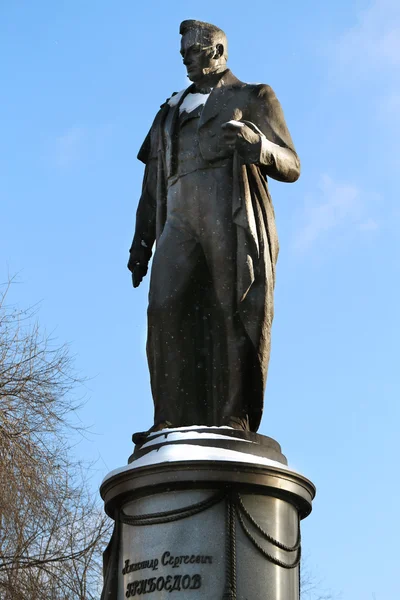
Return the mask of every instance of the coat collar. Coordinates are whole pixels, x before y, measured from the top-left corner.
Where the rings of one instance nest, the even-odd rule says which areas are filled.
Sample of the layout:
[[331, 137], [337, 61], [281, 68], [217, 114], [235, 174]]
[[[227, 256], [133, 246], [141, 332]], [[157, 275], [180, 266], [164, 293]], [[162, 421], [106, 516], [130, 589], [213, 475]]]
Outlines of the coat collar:
[[204, 107], [200, 120], [199, 127], [201, 127], [206, 123], [213, 118], [220, 112], [221, 102], [225, 103], [234, 95], [237, 88], [245, 85], [239, 79], [234, 76], [232, 72], [228, 69], [222, 76], [217, 84], [213, 89]]
[[243, 85], [243, 82], [242, 82], [237, 78], [235, 76], [230, 70], [231, 69], [227, 69], [223, 74], [218, 83], [215, 87], [214, 90], [218, 89], [222, 87], [224, 88], [230, 86], [239, 85], [239, 86]]
[[[203, 108], [199, 123], [199, 128], [213, 118], [220, 112], [221, 100], [225, 103], [235, 92], [237, 88], [245, 85], [239, 79], [238, 80], [228, 68], [222, 75], [218, 82], [213, 89]], [[171, 136], [176, 132], [179, 116], [179, 109], [186, 96], [190, 93], [195, 93], [195, 86], [193, 83], [185, 90], [177, 103], [173, 106], [166, 124], [167, 133]]]

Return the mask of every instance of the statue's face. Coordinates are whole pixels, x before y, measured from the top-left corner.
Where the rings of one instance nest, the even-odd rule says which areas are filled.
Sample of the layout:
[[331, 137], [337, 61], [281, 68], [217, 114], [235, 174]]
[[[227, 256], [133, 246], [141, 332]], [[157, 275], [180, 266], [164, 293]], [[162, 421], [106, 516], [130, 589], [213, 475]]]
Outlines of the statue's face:
[[223, 54], [223, 47], [219, 44], [213, 45], [211, 39], [200, 30], [191, 30], [182, 37], [180, 54], [181, 53], [184, 65], [186, 66], [188, 78], [193, 82], [197, 82], [206, 76], [218, 70], [221, 64], [221, 51]]

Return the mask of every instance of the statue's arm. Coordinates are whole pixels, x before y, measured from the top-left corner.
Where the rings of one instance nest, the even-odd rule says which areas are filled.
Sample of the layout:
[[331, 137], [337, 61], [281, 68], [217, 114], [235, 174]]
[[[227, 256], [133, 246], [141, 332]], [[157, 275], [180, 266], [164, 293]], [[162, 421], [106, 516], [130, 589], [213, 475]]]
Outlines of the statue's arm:
[[152, 255], [152, 250], [156, 237], [157, 194], [158, 182], [158, 158], [162, 132], [162, 125], [169, 108], [168, 100], [162, 104], [146, 137], [138, 153], [138, 159], [146, 165], [145, 170], [141, 195], [136, 214], [136, 223], [135, 232], [130, 250], [130, 257], [128, 263], [128, 267], [131, 272], [134, 287], [138, 286], [147, 272], [150, 259]]
[[128, 268], [132, 273], [133, 284], [135, 288], [140, 284], [148, 269], [148, 264], [152, 255], [152, 250], [156, 235], [156, 196], [157, 164], [155, 159], [151, 159], [146, 165], [141, 195], [136, 214], [136, 221], [135, 232], [131, 246], [129, 251], [130, 253], [128, 264]]
[[265, 175], [284, 182], [293, 182], [297, 180], [300, 174], [300, 162], [296, 152], [289, 132], [286, 125], [282, 109], [272, 89], [266, 85], [249, 86], [250, 96], [245, 120], [225, 122], [222, 126], [223, 138], [228, 147], [237, 151], [245, 164], [257, 164]]
[[136, 219], [135, 232], [131, 246], [130, 252], [138, 249], [144, 248], [149, 260], [152, 253], [152, 249], [156, 235], [156, 192], [157, 170], [157, 163], [156, 159], [150, 159], [145, 168], [141, 197], [140, 197], [136, 213]]
[[270, 86], [266, 85], [260, 85], [255, 87], [253, 94], [252, 111], [255, 123], [261, 131], [260, 152], [258, 164], [262, 167], [265, 174], [277, 180], [287, 182], [294, 182], [300, 177], [300, 161], [295, 150], [293, 142], [286, 124], [282, 108], [274, 92]]
[[156, 198], [157, 176], [157, 163], [155, 146], [154, 123], [142, 146], [138, 155], [139, 160], [145, 163], [145, 169], [141, 194], [136, 213], [136, 219], [135, 232], [130, 249], [130, 254], [128, 264], [128, 268], [132, 273], [133, 284], [135, 288], [140, 284], [148, 269], [148, 264], [152, 255], [152, 250], [156, 235]]

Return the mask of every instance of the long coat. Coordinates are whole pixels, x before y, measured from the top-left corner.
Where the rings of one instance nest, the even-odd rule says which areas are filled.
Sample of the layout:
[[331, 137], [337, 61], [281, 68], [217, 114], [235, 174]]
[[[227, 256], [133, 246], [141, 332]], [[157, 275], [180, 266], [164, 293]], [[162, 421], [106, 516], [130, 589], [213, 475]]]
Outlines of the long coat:
[[[231, 120], [242, 121], [261, 135], [262, 141], [259, 160], [253, 164], [244, 164], [239, 155], [235, 151], [232, 163], [232, 219], [236, 226], [237, 238], [236, 290], [237, 308], [245, 330], [251, 342], [253, 355], [250, 361], [248, 395], [250, 430], [257, 431], [261, 420], [264, 394], [270, 351], [270, 335], [273, 316], [273, 293], [275, 282], [275, 268], [279, 249], [274, 212], [267, 184], [267, 177], [286, 182], [295, 182], [300, 175], [300, 164], [287, 128], [281, 107], [272, 89], [268, 85], [242, 83], [227, 69], [211, 93], [203, 109], [198, 126], [200, 150], [204, 159], [213, 162], [226, 156], [226, 148], [221, 142], [221, 125]], [[137, 211], [135, 234], [132, 247], [145, 246], [150, 250], [163, 231], [166, 217], [167, 177], [175, 169], [177, 133], [174, 129], [179, 115], [179, 106], [186, 95], [193, 90], [192, 85], [181, 94], [179, 102], [167, 102], [162, 105], [137, 156], [146, 166], [142, 192]], [[165, 141], [169, 135], [168, 146], [173, 151], [167, 151]], [[165, 127], [166, 119], [170, 124], [168, 131]], [[170, 111], [175, 111], [169, 118], [165, 119]]]

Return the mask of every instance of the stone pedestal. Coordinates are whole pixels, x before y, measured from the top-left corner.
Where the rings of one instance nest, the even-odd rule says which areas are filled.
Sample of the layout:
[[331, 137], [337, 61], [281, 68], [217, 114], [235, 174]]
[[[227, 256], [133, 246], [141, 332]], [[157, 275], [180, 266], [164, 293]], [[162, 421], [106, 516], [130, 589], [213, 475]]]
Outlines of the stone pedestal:
[[106, 512], [116, 521], [113, 536], [105, 554], [105, 576], [102, 600], [118, 600], [145, 595], [155, 600], [179, 598], [183, 600], [299, 600], [300, 520], [310, 514], [315, 488], [309, 480], [289, 468], [277, 442], [267, 437], [228, 428], [206, 428], [192, 427], [153, 433], [141, 447], [137, 447], [127, 466], [111, 472], [102, 483], [101, 492]]

